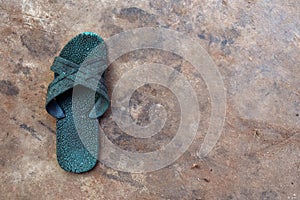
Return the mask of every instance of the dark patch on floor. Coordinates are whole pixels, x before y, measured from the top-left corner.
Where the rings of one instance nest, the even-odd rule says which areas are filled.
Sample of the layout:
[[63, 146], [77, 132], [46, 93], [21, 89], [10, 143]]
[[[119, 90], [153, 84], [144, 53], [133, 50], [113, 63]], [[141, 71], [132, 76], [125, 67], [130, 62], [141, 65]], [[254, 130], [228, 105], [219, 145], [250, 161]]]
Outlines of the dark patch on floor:
[[123, 28], [113, 24], [105, 24], [102, 26], [102, 30], [103, 29], [109, 32], [109, 36], [112, 36], [117, 34], [123, 32]]
[[14, 84], [10, 81], [8, 80], [1, 80], [0, 83], [0, 93], [2, 93], [9, 96], [15, 96], [19, 94], [19, 88]]
[[235, 27], [230, 27], [232, 28], [228, 28], [226, 29], [224, 34], [223, 37], [225, 39], [232, 42], [232, 45], [236, 39], [241, 36], [241, 34], [240, 30]]
[[25, 75], [26, 75], [30, 74], [30, 70], [32, 70], [27, 66], [23, 66], [23, 59], [21, 58], [22, 59], [18, 59], [20, 60], [16, 63], [15, 68], [13, 72], [13, 73], [17, 74], [21, 72]]
[[121, 9], [119, 13], [117, 15], [118, 18], [125, 19], [132, 23], [137, 22], [142, 25], [149, 25], [154, 24], [156, 23], [156, 19], [155, 15], [149, 13], [139, 8], [135, 7], [128, 7], [130, 8], [125, 8]]
[[1, 157], [0, 162], [0, 166], [4, 167], [5, 165], [5, 159], [4, 161]]
[[212, 33], [207, 33], [204, 31], [203, 31], [197, 35], [199, 39], [206, 40], [208, 40], [209, 44], [209, 45], [214, 44], [220, 44], [223, 49], [227, 46], [225, 45], [231, 45], [235, 43], [235, 39], [239, 37], [241, 34], [239, 30], [237, 28], [233, 27], [231, 28], [229, 28], [225, 29], [222, 35], [215, 35]]
[[278, 199], [278, 195], [275, 191], [271, 190], [268, 190], [263, 192], [262, 191], [260, 199], [263, 200], [274, 200]]
[[202, 33], [197, 35], [199, 36], [198, 37], [201, 39], [205, 40], [206, 39], [206, 35]]
[[127, 172], [124, 172], [118, 171], [118, 175], [109, 174], [105, 171], [103, 171], [102, 174], [103, 175], [108, 178], [111, 179], [121, 182], [128, 183], [132, 186], [139, 188], [143, 188], [144, 186], [140, 183], [132, 179], [131, 174]]
[[36, 131], [31, 127], [26, 124], [23, 123], [23, 124], [18, 125], [21, 126], [19, 127], [29, 132], [32, 136], [40, 141], [41, 141], [41, 140], [36, 133]]
[[213, 43], [219, 43], [220, 41], [220, 39], [212, 34], [209, 34], [208, 37], [209, 41], [209, 45], [211, 45]]
[[38, 123], [39, 121], [39, 125], [40, 124], [44, 127], [48, 129], [50, 132], [55, 134], [56, 132], [50, 127], [43, 122], [39, 120]]
[[60, 47], [60, 44], [55, 35], [51, 35], [47, 32], [34, 30], [35, 31], [29, 31], [21, 36], [21, 41], [24, 46], [29, 50], [30, 54], [34, 56], [35, 57], [42, 57], [47, 56], [51, 57], [55, 55], [58, 51]]

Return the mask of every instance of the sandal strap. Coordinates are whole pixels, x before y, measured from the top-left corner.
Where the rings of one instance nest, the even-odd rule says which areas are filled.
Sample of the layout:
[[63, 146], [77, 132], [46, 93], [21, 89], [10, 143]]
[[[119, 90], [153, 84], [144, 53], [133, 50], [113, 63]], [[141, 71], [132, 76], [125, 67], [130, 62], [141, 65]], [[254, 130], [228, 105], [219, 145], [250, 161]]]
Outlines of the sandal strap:
[[56, 98], [77, 85], [81, 85], [94, 91], [100, 96], [97, 100], [94, 107], [92, 108], [89, 116], [92, 118], [97, 118], [101, 116], [108, 109], [109, 103], [109, 98], [107, 92], [107, 90], [103, 76], [103, 73], [107, 67], [107, 64], [105, 58], [92, 56], [94, 57], [88, 57], [84, 62], [79, 65], [72, 62], [61, 57], [56, 57], [50, 69], [54, 72], [55, 77], [53, 81], [49, 85], [47, 94], [46, 105], [46, 109], [48, 113], [58, 119], [66, 117], [63, 111], [56, 101]]

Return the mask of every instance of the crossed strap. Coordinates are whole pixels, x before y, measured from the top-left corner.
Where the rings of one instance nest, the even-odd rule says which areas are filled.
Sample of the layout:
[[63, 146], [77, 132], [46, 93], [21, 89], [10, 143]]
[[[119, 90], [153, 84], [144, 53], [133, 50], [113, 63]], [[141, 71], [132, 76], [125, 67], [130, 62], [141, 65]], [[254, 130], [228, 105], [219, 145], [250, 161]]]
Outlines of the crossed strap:
[[48, 113], [58, 119], [66, 117], [63, 111], [56, 101], [56, 97], [71, 89], [77, 85], [81, 85], [98, 93], [100, 97], [96, 101], [95, 105], [91, 111], [89, 116], [92, 118], [98, 118], [105, 112], [108, 107], [109, 103], [109, 99], [103, 75], [104, 72], [107, 67], [107, 64], [105, 59], [101, 57], [87, 58], [84, 62], [79, 65], [72, 62], [61, 57], [56, 57], [50, 69], [55, 73], [55, 77], [53, 81], [49, 85], [47, 94], [46, 105], [46, 109]]

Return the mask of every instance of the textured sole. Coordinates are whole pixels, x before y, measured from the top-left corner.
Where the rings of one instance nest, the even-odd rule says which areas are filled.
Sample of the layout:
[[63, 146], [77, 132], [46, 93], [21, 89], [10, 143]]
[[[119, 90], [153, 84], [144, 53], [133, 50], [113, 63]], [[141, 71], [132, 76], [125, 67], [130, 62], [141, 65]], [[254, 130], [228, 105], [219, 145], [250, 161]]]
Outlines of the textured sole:
[[[65, 170], [70, 172], [79, 173], [86, 172], [92, 169], [97, 164], [98, 152], [98, 144], [99, 146], [98, 135], [99, 129], [98, 124], [98, 120], [89, 118], [89, 114], [92, 108], [91, 103], [95, 103], [95, 92], [82, 86], [77, 86], [72, 90], [70, 90], [57, 98], [58, 103], [64, 111], [66, 115], [66, 117], [62, 119], [58, 119], [56, 123], [57, 130], [56, 134], [57, 138], [56, 144], [57, 158], [59, 165]], [[60, 56], [77, 64], [82, 63], [91, 50], [96, 46], [104, 42], [98, 35], [91, 33], [82, 33], [71, 40], [63, 49], [60, 54]], [[73, 90], [77, 90], [73, 94]]]

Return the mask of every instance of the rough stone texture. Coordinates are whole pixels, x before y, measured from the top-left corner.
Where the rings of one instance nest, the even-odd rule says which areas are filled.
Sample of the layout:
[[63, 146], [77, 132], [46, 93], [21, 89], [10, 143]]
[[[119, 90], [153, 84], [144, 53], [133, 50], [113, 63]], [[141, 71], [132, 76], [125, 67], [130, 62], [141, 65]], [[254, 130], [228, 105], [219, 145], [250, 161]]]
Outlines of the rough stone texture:
[[[0, 157], [0, 199], [300, 199], [300, 101], [299, 96], [300, 56], [300, 2], [295, 0], [260, 0], [240, 0], [236, 1], [222, 0], [186, 1], [176, 0], [169, 1], [157, 0], [132, 3], [125, 1], [51, 0], [47, 1], [19, 0], [6, 1], [0, 0], [0, 60], [1, 64], [0, 85], [1, 134]], [[192, 65], [175, 55], [157, 50], [142, 50], [129, 53], [123, 56], [110, 66], [108, 73], [108, 85], [110, 92], [122, 74], [138, 65], [151, 62], [162, 63], [173, 67], [185, 75], [195, 89], [198, 96], [201, 118], [197, 136], [188, 150], [174, 163], [158, 171], [142, 174], [133, 174], [110, 169], [100, 162], [92, 172], [79, 175], [64, 172], [57, 164], [55, 152], [55, 120], [46, 113], [44, 106], [47, 86], [51, 81], [53, 76], [49, 69], [54, 57], [68, 40], [79, 33], [85, 31], [96, 32], [105, 39], [123, 31], [145, 26], [162, 27], [183, 32], [195, 39], [205, 48], [216, 64], [223, 78], [227, 92], [227, 114], [223, 133], [218, 143], [206, 159], [200, 160], [196, 154], [207, 129], [210, 112], [209, 94], [204, 81], [195, 71]], [[148, 152], [157, 149], [171, 140], [178, 127], [180, 109], [175, 97], [168, 89], [158, 85], [150, 84], [136, 90], [131, 101], [131, 116], [140, 126], [149, 123], [148, 109], [154, 104], [159, 103], [168, 110], [168, 119], [163, 130], [154, 137], [146, 140], [134, 138], [122, 132], [113, 121], [110, 110], [100, 122], [107, 136], [112, 142], [129, 151]]]

